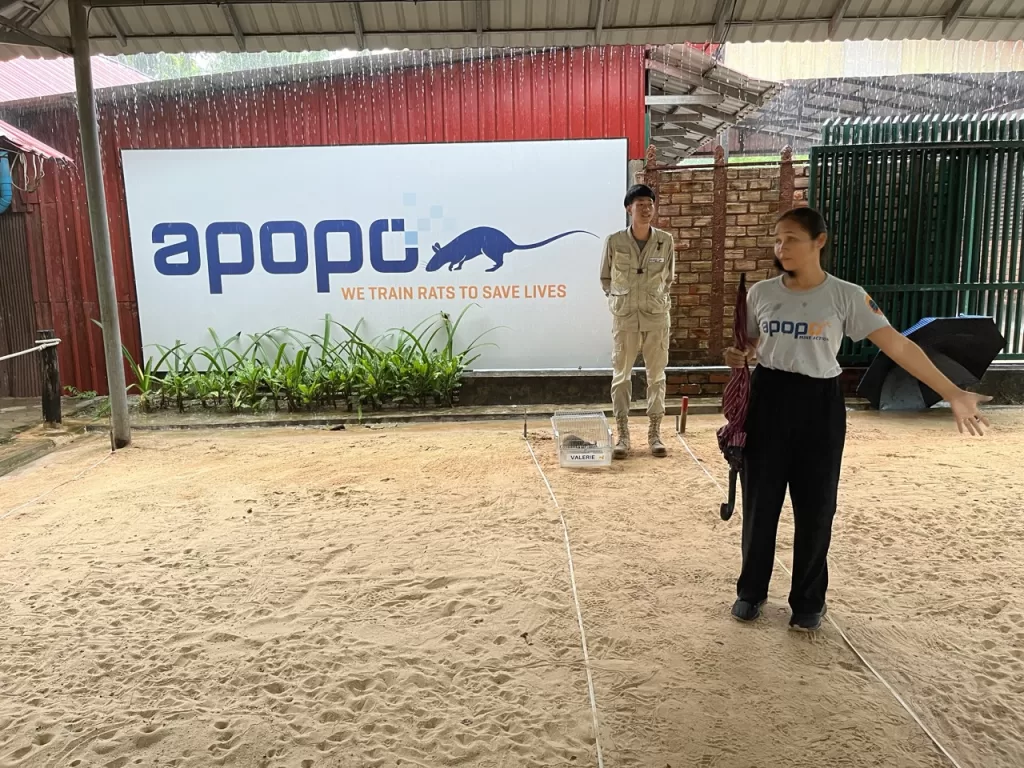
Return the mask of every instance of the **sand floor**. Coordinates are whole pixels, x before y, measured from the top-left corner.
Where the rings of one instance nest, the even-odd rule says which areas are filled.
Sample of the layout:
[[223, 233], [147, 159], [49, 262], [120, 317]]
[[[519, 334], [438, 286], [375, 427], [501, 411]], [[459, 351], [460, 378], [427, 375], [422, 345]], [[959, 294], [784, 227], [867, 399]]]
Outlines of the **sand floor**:
[[[101, 438], [78, 443], [0, 481], [0, 515], [68, 480], [39, 503], [0, 519], [0, 768], [235, 765], [254, 768], [352, 766], [596, 766], [595, 738], [561, 524], [516, 424], [492, 423], [437, 428], [138, 433], [136, 446], [107, 459]], [[829, 625], [816, 637], [786, 631], [788, 578], [778, 568], [766, 617], [754, 627], [730, 619], [741, 520], [719, 521], [717, 490], [676, 441], [668, 460], [639, 455], [604, 472], [560, 471], [545, 422], [530, 427], [531, 440], [567, 518], [591, 659], [605, 766], [723, 768], [867, 767], [936, 768], [951, 765]], [[909, 418], [853, 413], [833, 552], [830, 603], [833, 617], [966, 768], [1024, 766], [1024, 534], [1023, 411], [998, 410], [996, 431], [983, 440], [961, 438], [943, 414]], [[691, 417], [686, 440], [721, 483], [726, 475], [713, 438], [720, 419]], [[788, 563], [792, 525], [784, 514], [778, 554]]]

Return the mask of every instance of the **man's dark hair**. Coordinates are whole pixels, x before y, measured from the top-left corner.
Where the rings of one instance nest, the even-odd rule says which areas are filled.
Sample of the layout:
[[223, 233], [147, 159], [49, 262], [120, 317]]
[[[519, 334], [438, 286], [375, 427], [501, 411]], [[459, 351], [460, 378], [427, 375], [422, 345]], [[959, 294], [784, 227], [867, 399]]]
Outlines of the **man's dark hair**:
[[649, 186], [641, 184], [635, 184], [628, 189], [624, 199], [624, 207], [628, 208], [631, 205], [638, 199], [644, 198], [648, 198], [655, 202], [656, 198], [654, 191]]

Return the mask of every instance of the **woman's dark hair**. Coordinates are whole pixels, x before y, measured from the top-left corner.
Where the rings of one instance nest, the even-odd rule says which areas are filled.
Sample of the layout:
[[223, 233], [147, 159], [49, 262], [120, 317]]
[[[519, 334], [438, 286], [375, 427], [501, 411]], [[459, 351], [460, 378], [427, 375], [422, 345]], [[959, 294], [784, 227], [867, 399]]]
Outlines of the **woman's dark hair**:
[[777, 223], [784, 221], [792, 221], [797, 224], [808, 233], [813, 240], [822, 234], [828, 234], [828, 229], [826, 221], [820, 212], [815, 209], [808, 207], [797, 207], [789, 210], [778, 217]]
[[624, 199], [624, 207], [628, 208], [636, 199], [647, 198], [656, 201], [656, 197], [654, 192], [649, 186], [641, 184], [635, 184], [628, 189]]
[[[792, 221], [802, 228], [813, 240], [823, 234], [829, 235], [828, 226], [822, 214], [816, 209], [804, 206], [790, 209], [778, 217], [777, 223], [784, 221]], [[822, 268], [828, 270], [830, 262], [831, 238], [828, 238], [820, 256], [820, 261]], [[785, 271], [778, 257], [774, 258], [776, 269], [781, 272], [785, 272], [793, 277], [793, 273]]]

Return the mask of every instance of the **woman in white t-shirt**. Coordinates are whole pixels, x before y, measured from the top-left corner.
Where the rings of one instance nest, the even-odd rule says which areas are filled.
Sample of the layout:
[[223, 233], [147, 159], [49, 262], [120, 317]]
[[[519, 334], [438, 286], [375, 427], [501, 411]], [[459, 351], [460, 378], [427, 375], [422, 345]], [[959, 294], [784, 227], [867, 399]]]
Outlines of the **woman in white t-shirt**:
[[829, 235], [822, 215], [811, 208], [795, 208], [780, 216], [775, 229], [775, 256], [781, 276], [755, 284], [748, 293], [749, 332], [756, 341], [748, 350], [727, 349], [725, 359], [732, 368], [756, 361], [745, 429], [747, 437], [741, 478], [743, 507], [742, 564], [732, 616], [742, 621], [756, 620], [766, 599], [774, 561], [777, 526], [788, 486], [794, 512], [795, 532], [790, 603], [792, 628], [810, 631], [820, 628], [828, 582], [827, 562], [846, 432], [846, 410], [839, 377], [842, 371], [836, 359], [844, 335], [856, 341], [869, 339], [897, 364], [938, 393], [950, 406], [959, 431], [980, 435], [989, 424], [977, 406], [992, 399], [960, 389], [943, 375], [916, 344], [895, 330], [863, 288], [828, 275], [821, 266], [821, 254]]

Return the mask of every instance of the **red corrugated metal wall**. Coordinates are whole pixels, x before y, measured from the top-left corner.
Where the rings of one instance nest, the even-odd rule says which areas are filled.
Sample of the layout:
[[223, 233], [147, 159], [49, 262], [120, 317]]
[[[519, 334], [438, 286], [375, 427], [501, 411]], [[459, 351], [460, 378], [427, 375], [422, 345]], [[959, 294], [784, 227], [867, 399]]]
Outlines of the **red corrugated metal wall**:
[[[0, 357], [31, 348], [36, 337], [30, 262], [26, 240], [25, 213], [11, 209], [0, 215]], [[41, 393], [40, 359], [37, 353], [8, 359], [0, 363], [0, 397], [29, 397]]]
[[[448, 63], [441, 52], [423, 53], [423, 66], [397, 68], [384, 55], [374, 59], [376, 69], [358, 74], [329, 72], [317, 65], [302, 65], [287, 82], [264, 83], [252, 72], [179, 83], [171, 89], [166, 82], [120, 90], [100, 100], [99, 115], [107, 202], [123, 341], [137, 361], [141, 355], [139, 324], [119, 150], [130, 148], [238, 147], [411, 143], [626, 137], [630, 160], [644, 157], [644, 48], [637, 45], [580, 49], [558, 49], [526, 55], [500, 54], [493, 58]], [[37, 320], [50, 324], [65, 342], [59, 347], [63, 380], [83, 390], [106, 391], [101, 334], [93, 322], [99, 315], [83, 179], [80, 170], [77, 112], [69, 102], [8, 112], [6, 119], [75, 159], [74, 169], [48, 171], [28, 218], [29, 240], [36, 238], [41, 246], [43, 269], [35, 289]], [[571, 168], [560, 174], [553, 168], [553, 180], [571, 182]]]

